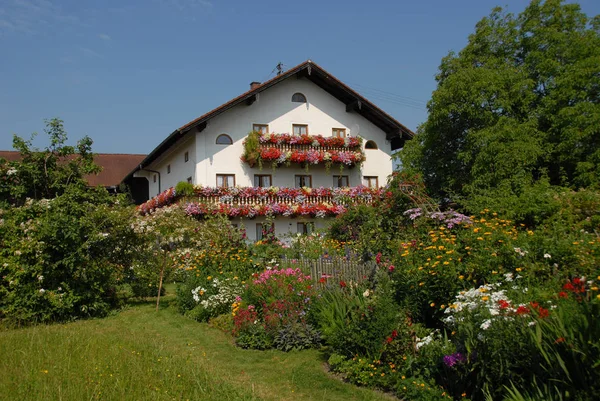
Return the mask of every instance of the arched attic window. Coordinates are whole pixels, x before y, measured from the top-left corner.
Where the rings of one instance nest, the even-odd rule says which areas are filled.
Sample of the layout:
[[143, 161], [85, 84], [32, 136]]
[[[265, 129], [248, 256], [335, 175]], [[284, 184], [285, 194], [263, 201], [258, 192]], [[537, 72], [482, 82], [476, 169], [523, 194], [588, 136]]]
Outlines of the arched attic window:
[[368, 140], [365, 145], [365, 149], [378, 149], [376, 142], [372, 140]]
[[216, 140], [216, 144], [225, 145], [229, 145], [233, 144], [231, 137], [226, 134], [222, 134], [218, 136]]
[[307, 102], [307, 100], [304, 94], [297, 92], [299, 93], [294, 93], [292, 97], [292, 102], [305, 103]]

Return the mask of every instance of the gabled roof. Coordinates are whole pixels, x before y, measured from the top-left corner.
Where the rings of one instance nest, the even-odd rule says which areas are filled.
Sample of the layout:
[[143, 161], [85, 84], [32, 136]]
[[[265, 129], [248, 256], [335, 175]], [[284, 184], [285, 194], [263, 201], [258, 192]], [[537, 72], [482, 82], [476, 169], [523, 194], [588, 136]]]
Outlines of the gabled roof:
[[[118, 186], [132, 169], [139, 165], [146, 156], [142, 154], [112, 154], [100, 153], [94, 155], [94, 162], [103, 168], [100, 173], [86, 176], [85, 178], [90, 186], [95, 186], [114, 187]], [[0, 151], [0, 157], [9, 161], [17, 161], [21, 160], [21, 154], [17, 151]]]
[[[404, 141], [413, 138], [415, 134], [409, 129], [358, 93], [343, 83], [311, 60], [308, 60], [259, 85], [254, 86], [248, 91], [177, 129], [158, 145], [140, 164], [137, 168], [130, 172], [127, 178], [133, 176], [134, 172], [142, 169], [154, 161], [165, 151], [195, 128], [198, 133], [205, 129], [209, 120], [242, 103], [252, 104], [256, 99], [258, 94], [286, 79], [294, 76], [307, 78], [346, 105], [346, 110], [358, 113], [385, 132], [388, 140], [392, 141], [392, 149], [398, 149]], [[400, 145], [394, 148], [394, 144]]]

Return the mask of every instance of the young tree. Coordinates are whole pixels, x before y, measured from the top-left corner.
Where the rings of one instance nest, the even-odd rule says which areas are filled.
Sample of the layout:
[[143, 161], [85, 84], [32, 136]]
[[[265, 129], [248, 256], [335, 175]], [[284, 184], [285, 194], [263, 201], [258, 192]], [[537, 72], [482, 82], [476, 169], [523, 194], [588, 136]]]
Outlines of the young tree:
[[600, 179], [600, 17], [589, 19], [576, 4], [564, 4], [559, 0], [534, 0], [520, 15], [514, 16], [497, 7], [490, 15], [479, 22], [466, 47], [457, 54], [451, 53], [442, 60], [436, 80], [439, 84], [428, 105], [429, 115], [415, 139], [409, 142], [401, 156], [405, 168], [421, 173], [429, 189], [439, 199], [453, 199], [473, 207], [503, 199], [506, 207], [516, 210], [545, 192], [551, 185], [577, 188], [599, 185]]
[[86, 187], [85, 175], [99, 172], [101, 168], [94, 163], [91, 148], [93, 142], [87, 135], [78, 141], [76, 146], [65, 145], [67, 137], [62, 120], [55, 118], [46, 121], [45, 133], [49, 136], [49, 145], [43, 150], [39, 150], [32, 147], [32, 141], [36, 134], [32, 135], [30, 139], [26, 140], [16, 135], [13, 136], [13, 148], [21, 153], [21, 160], [7, 163], [0, 162], [0, 176], [4, 176], [0, 188], [0, 203], [17, 204], [23, 204], [26, 198], [37, 199], [51, 199], [63, 193], [70, 186]]

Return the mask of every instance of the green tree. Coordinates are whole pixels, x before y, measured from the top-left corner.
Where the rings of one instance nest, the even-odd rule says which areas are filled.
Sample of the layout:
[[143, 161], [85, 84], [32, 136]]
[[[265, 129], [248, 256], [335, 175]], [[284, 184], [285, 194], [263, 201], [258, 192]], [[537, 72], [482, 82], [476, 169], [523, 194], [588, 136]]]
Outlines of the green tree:
[[574, 188], [598, 186], [600, 179], [600, 17], [589, 19], [576, 4], [564, 4], [559, 0], [534, 0], [520, 15], [515, 16], [498, 8], [479, 22], [466, 47], [457, 54], [451, 53], [442, 60], [436, 80], [438, 85], [428, 105], [429, 115], [415, 139], [409, 142], [400, 156], [405, 168], [422, 174], [429, 190], [439, 199], [453, 199], [473, 208], [486, 204], [517, 214], [529, 205], [544, 201], [553, 185]]
[[87, 135], [77, 142], [76, 146], [66, 145], [67, 137], [62, 120], [55, 118], [46, 121], [45, 133], [49, 136], [49, 145], [43, 150], [33, 149], [32, 142], [36, 134], [32, 134], [30, 139], [26, 140], [16, 135], [13, 136], [13, 148], [21, 153], [21, 160], [7, 163], [0, 160], [0, 177], [3, 184], [0, 184], [0, 203], [22, 205], [27, 198], [36, 199], [50, 199], [65, 192], [69, 186], [78, 186], [84, 188], [87, 184], [83, 176], [90, 174], [97, 173], [102, 169], [92, 161], [94, 156], [91, 149], [93, 141]]

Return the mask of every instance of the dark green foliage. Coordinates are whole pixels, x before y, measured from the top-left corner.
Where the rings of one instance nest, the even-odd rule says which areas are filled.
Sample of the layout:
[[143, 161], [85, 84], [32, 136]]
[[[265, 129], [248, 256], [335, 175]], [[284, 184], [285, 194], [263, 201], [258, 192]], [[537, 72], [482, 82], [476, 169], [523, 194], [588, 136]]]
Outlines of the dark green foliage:
[[[498, 8], [479, 22], [466, 47], [458, 54], [451, 53], [442, 60], [437, 77], [438, 86], [428, 106], [429, 116], [414, 140], [409, 142], [401, 155], [404, 167], [422, 174], [429, 189], [440, 200], [450, 197], [475, 210], [483, 204], [499, 212], [508, 211], [525, 220], [531, 219], [538, 210], [545, 214], [544, 205], [553, 195], [547, 185], [574, 188], [598, 185], [600, 181], [600, 77], [597, 73], [600, 57], [599, 18], [588, 19], [576, 4], [564, 4], [559, 0], [533, 0], [521, 15], [515, 16]], [[541, 200], [542, 210], [536, 205]]]
[[286, 352], [294, 350], [301, 350], [311, 348], [313, 348], [320, 343], [320, 335], [318, 331], [309, 324], [297, 322], [292, 322], [280, 328], [274, 340], [274, 344], [275, 348]]
[[235, 340], [236, 344], [240, 347], [243, 348], [261, 350], [265, 350], [269, 349], [273, 347], [273, 338], [266, 332], [265, 327], [261, 324], [255, 324], [250, 326], [245, 330], [239, 333]]

